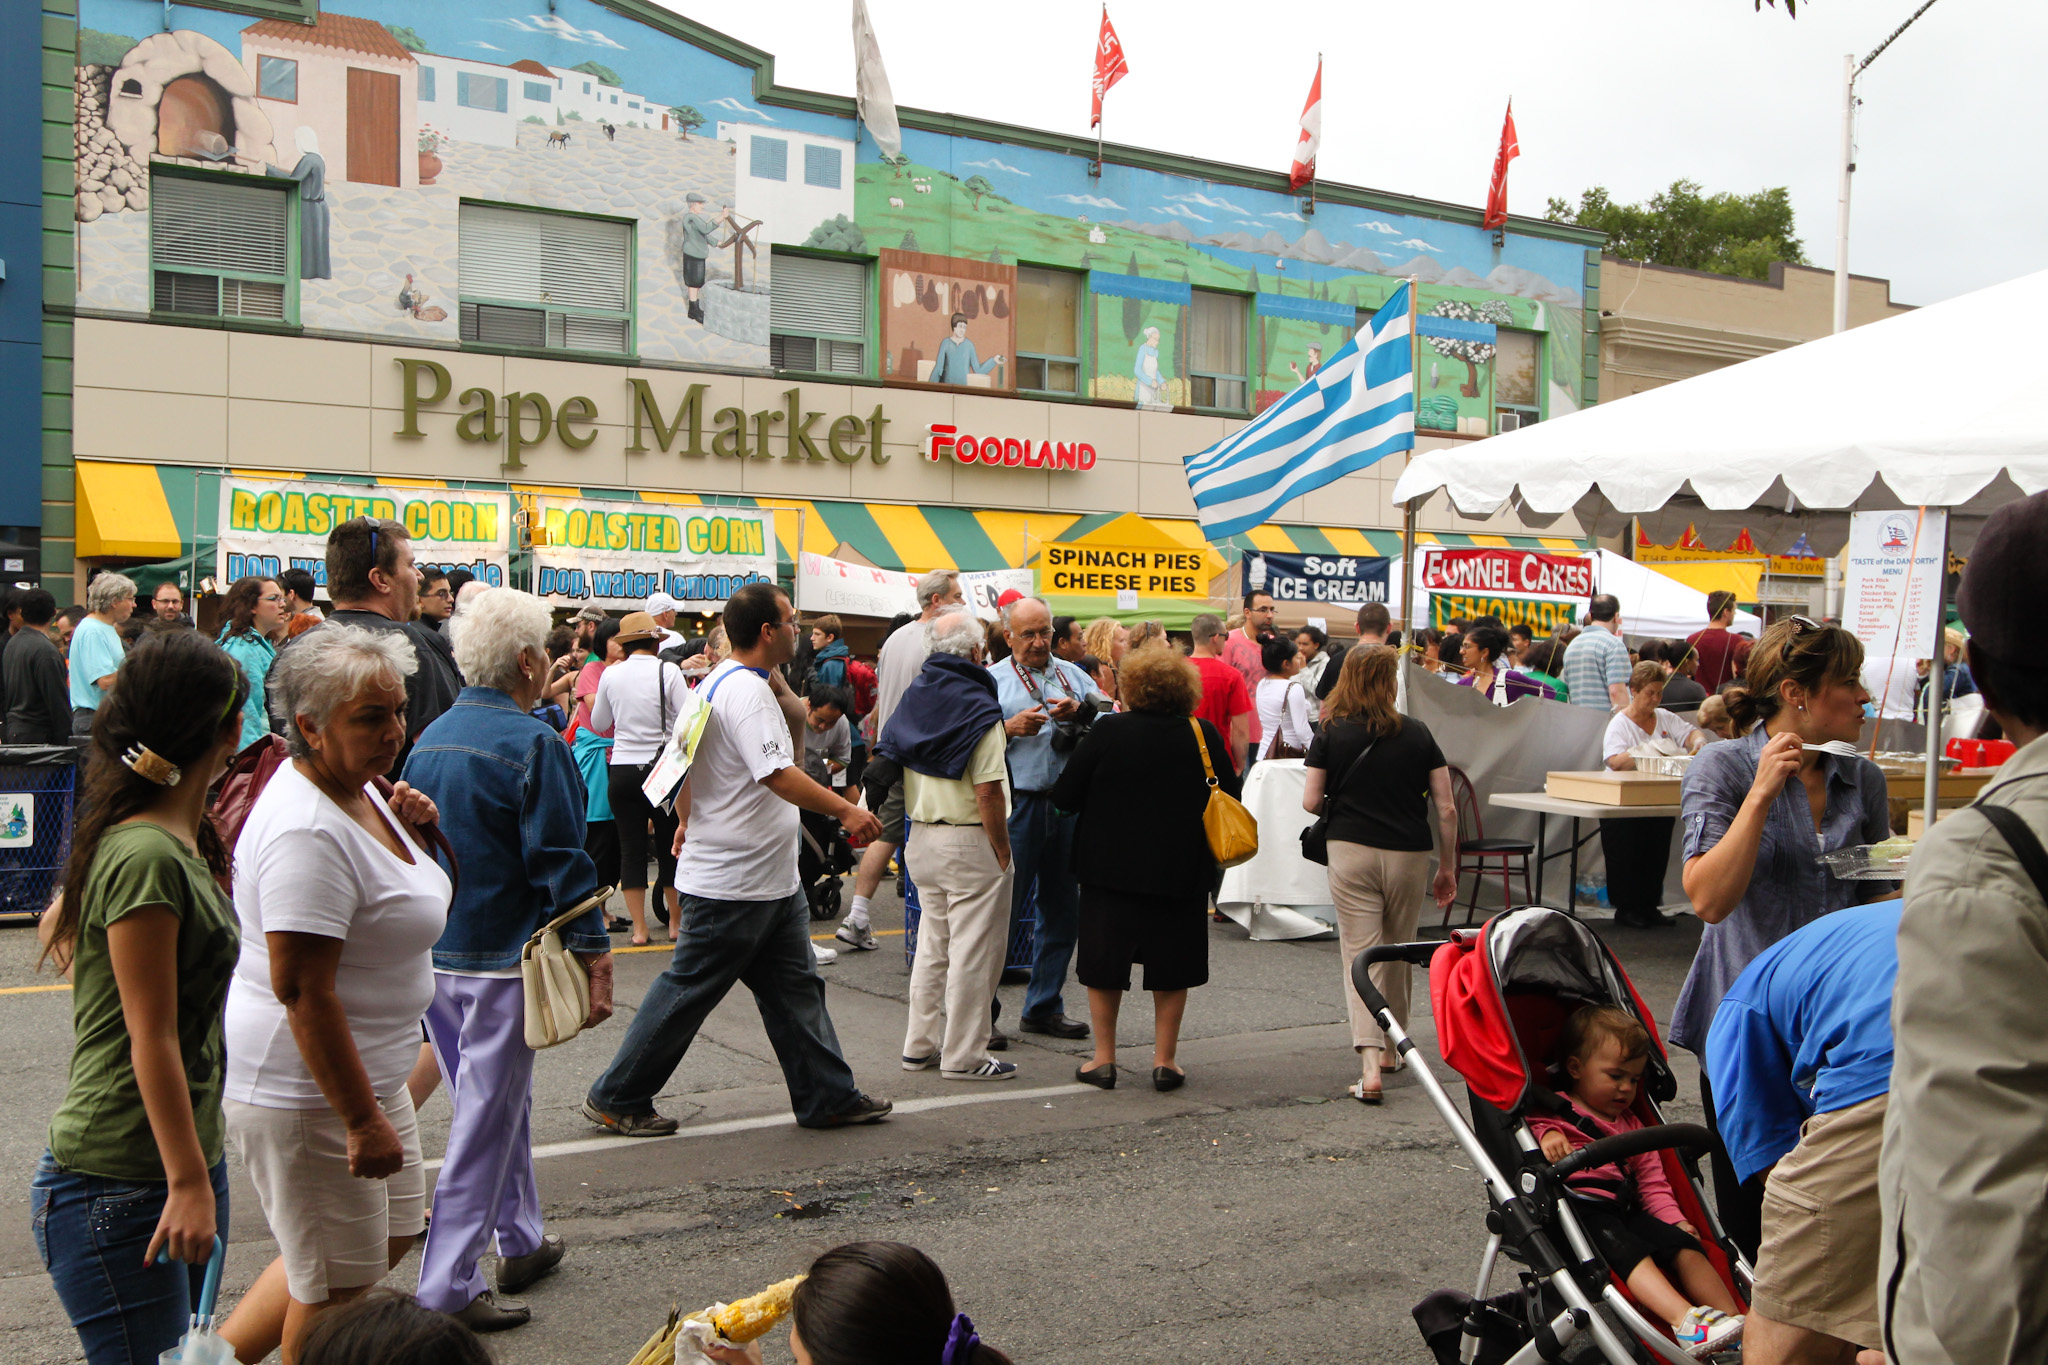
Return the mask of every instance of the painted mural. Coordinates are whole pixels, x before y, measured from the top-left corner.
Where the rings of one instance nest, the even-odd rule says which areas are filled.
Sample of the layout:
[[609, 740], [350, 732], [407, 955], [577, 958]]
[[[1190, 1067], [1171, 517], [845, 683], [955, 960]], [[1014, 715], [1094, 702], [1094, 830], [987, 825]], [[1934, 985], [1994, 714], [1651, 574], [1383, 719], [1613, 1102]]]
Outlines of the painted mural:
[[[336, 0], [311, 27], [150, 0], [82, 0], [77, 102], [78, 305], [134, 313], [164, 308], [164, 245], [152, 261], [152, 196], [183, 171], [246, 176], [292, 194], [288, 287], [242, 280], [243, 316], [273, 316], [320, 332], [402, 340], [492, 339], [487, 307], [464, 295], [463, 204], [549, 209], [631, 224], [632, 267], [617, 299], [577, 297], [586, 314], [544, 343], [674, 363], [768, 369], [775, 246], [873, 259], [879, 379], [1009, 392], [1046, 390], [1153, 408], [1263, 410], [1311, 375], [1409, 277], [1442, 335], [1424, 334], [1417, 424], [1427, 430], [1486, 432], [1503, 404], [1550, 416], [1578, 407], [1583, 341], [1582, 248], [1512, 232], [1501, 246], [1477, 226], [1325, 203], [1310, 215], [1297, 197], [1113, 165], [1091, 178], [1085, 156], [906, 130], [902, 157], [884, 159], [848, 120], [753, 100], [755, 69], [582, 0], [450, 0]], [[1056, 316], [1045, 313], [1046, 269], [1068, 271]], [[604, 249], [602, 232], [562, 249], [568, 280], [581, 253]], [[472, 258], [471, 295], [488, 263]]]

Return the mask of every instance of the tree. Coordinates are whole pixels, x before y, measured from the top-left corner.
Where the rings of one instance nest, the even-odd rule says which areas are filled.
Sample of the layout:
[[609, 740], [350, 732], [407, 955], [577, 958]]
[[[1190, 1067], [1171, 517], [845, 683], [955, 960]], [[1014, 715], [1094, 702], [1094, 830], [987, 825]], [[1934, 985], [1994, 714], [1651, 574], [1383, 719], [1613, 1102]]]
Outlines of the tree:
[[681, 132], [681, 139], [687, 142], [691, 129], [701, 126], [706, 122], [705, 116], [691, 105], [672, 106], [668, 111], [669, 116], [678, 126]]
[[606, 85], [617, 87], [623, 87], [623, 80], [615, 70], [598, 62], [591, 60], [579, 64], [569, 69], [593, 76]]
[[914, 234], [914, 230], [906, 230], [898, 249], [905, 252], [919, 252], [920, 248]]
[[1804, 264], [1806, 260], [1786, 187], [1769, 188], [1746, 195], [1724, 192], [1703, 196], [1699, 184], [1681, 178], [1643, 204], [1616, 204], [1605, 187], [1596, 186], [1583, 192], [1575, 209], [1562, 199], [1549, 199], [1547, 218], [1603, 231], [1609, 236], [1608, 250], [1623, 258], [1755, 279], [1767, 278], [1772, 263]]
[[427, 52], [427, 46], [412, 27], [403, 25], [386, 25], [387, 30], [400, 45], [413, 52]]
[[882, 163], [890, 168], [894, 179], [902, 179], [904, 170], [910, 163], [910, 159], [907, 155], [901, 154], [893, 155], [883, 154], [879, 159]]
[[[1438, 354], [1465, 362], [1469, 377], [1459, 390], [1466, 399], [1480, 397], [1478, 365], [1492, 361], [1497, 348], [1491, 343], [1425, 335], [1424, 340]], [[1431, 309], [1428, 316], [1478, 323], [1492, 323], [1497, 326], [1512, 323], [1512, 314], [1505, 302], [1490, 300], [1477, 307], [1455, 300], [1444, 300]]]
[[995, 187], [981, 175], [975, 175], [962, 184], [962, 189], [974, 196], [973, 207], [977, 209], [982, 196], [993, 194]]
[[820, 223], [803, 243], [803, 248], [864, 254], [867, 245], [861, 228], [842, 214]]
[[[1142, 311], [1138, 298], [1126, 296], [1122, 301], [1121, 317], [1122, 327], [1128, 343], [1135, 346], [1141, 331]], [[1139, 276], [1141, 272], [1136, 252], [1132, 250], [1126, 273], [1131, 276]]]

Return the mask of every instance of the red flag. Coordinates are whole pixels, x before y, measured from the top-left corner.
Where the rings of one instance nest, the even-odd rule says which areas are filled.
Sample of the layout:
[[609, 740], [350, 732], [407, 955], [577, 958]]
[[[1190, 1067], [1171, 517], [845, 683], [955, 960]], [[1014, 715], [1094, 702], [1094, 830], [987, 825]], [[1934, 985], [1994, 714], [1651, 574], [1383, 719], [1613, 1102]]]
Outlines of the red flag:
[[1102, 118], [1103, 98], [1106, 92], [1129, 73], [1128, 65], [1118, 37], [1108, 17], [1105, 4], [1103, 11], [1092, 82], [1092, 105], [1091, 128], [1098, 126]]
[[1512, 114], [1512, 103], [1510, 99], [1503, 128], [1500, 144], [1489, 187], [1482, 226], [1489, 229], [1504, 227], [1507, 219], [1507, 179], [1509, 162], [1520, 155], [1519, 143]]
[[1289, 173], [1290, 189], [1298, 191], [1314, 178], [1322, 124], [1320, 87], [1322, 64], [1319, 58], [1316, 74], [1301, 116], [1298, 137]]

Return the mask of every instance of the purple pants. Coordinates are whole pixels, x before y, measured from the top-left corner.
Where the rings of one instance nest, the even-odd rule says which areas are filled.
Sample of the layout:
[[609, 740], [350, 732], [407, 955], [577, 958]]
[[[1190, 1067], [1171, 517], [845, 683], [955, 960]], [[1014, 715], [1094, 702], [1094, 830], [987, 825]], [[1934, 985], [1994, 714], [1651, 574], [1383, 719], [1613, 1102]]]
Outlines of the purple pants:
[[499, 1257], [525, 1256], [540, 1248], [543, 1226], [533, 1166], [530, 1115], [534, 1052], [524, 1043], [524, 1000], [521, 980], [454, 976], [437, 971], [435, 997], [425, 1021], [454, 1111], [444, 1161], [432, 1201], [432, 1216], [422, 1260], [417, 1297], [428, 1309], [449, 1314], [463, 1309], [488, 1287], [478, 1264], [495, 1234]]

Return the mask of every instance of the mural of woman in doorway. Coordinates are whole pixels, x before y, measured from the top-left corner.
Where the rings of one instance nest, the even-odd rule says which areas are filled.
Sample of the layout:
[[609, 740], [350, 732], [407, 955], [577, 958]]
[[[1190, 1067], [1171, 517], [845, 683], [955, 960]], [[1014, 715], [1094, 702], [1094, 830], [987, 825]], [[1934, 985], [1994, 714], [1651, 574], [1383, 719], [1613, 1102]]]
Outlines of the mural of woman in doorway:
[[295, 129], [295, 142], [300, 155], [291, 171], [272, 164], [264, 167], [268, 177], [295, 180], [299, 185], [301, 235], [300, 258], [301, 279], [331, 279], [329, 208], [325, 188], [325, 163], [318, 150], [317, 137], [312, 126], [301, 124]]
[[1142, 407], [1160, 407], [1169, 406], [1164, 394], [1164, 381], [1159, 362], [1160, 331], [1155, 325], [1144, 329], [1141, 343], [1136, 349], [1134, 371], [1136, 405]]

